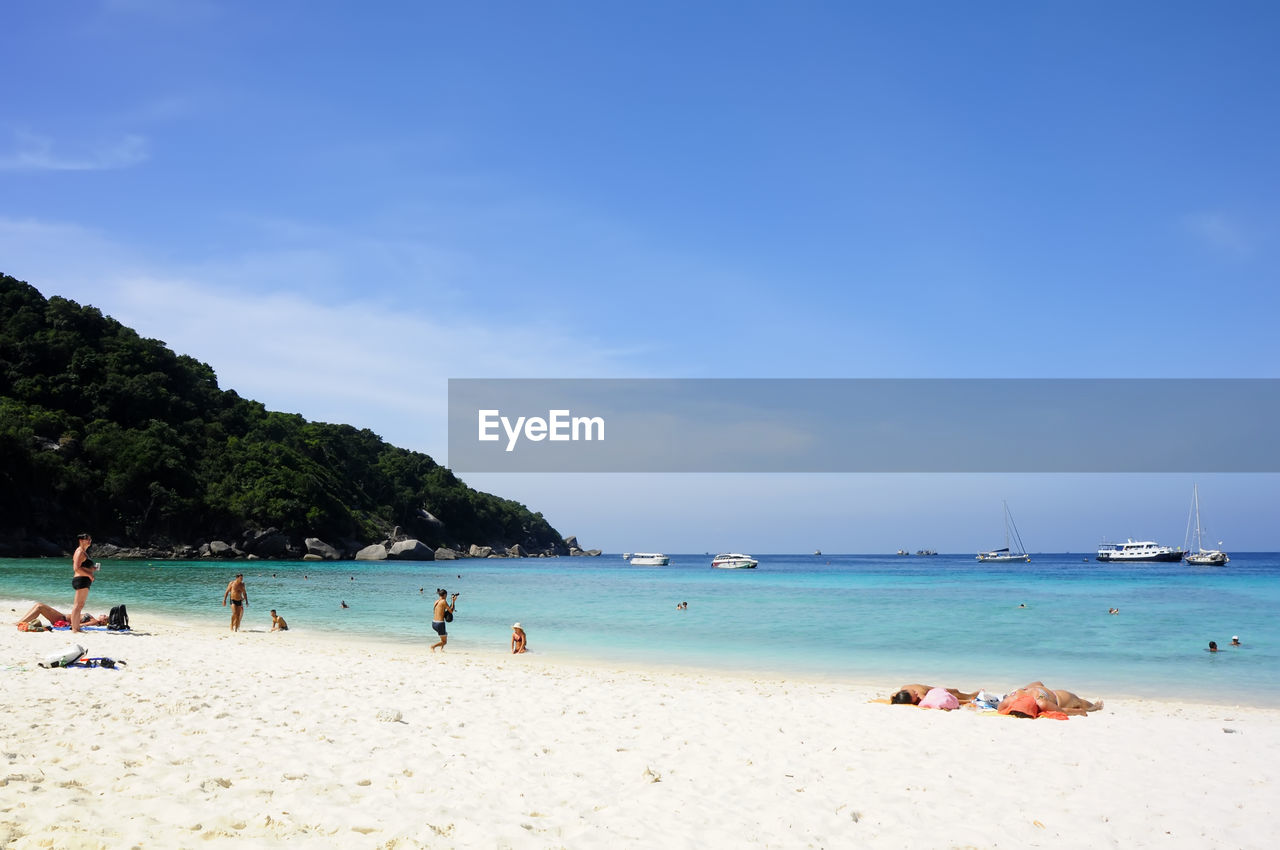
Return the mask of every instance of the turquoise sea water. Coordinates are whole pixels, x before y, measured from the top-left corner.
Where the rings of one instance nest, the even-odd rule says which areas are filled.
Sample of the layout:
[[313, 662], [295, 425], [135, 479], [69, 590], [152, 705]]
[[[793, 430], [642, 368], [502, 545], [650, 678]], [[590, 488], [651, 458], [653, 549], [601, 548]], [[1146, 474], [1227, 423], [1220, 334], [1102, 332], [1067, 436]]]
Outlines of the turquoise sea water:
[[[1103, 565], [1084, 554], [1034, 555], [1031, 564], [980, 564], [971, 556], [763, 555], [756, 571], [710, 569], [710, 555], [675, 555], [668, 567], [630, 567], [617, 554], [593, 558], [459, 560], [452, 562], [166, 562], [104, 561], [87, 609], [96, 613], [126, 602], [135, 627], [145, 628], [148, 613], [224, 624], [230, 616], [221, 603], [226, 582], [243, 570], [251, 599], [242, 628], [269, 629], [268, 609], [277, 608], [295, 630], [371, 635], [425, 647], [434, 640], [429, 623], [435, 587], [461, 592], [456, 620], [450, 627], [451, 650], [497, 654], [507, 651], [511, 622], [522, 621], [534, 652], [604, 661], [792, 673], [883, 682], [887, 688], [909, 681], [1004, 690], [1037, 678], [1090, 696], [1123, 694], [1261, 702], [1280, 695], [1280, 553], [1236, 553], [1226, 568], [1201, 568], [1178, 564]], [[34, 598], [70, 610], [69, 560], [0, 560], [0, 604], [9, 609]], [[1215, 639], [1223, 651], [1213, 656], [1204, 650]], [[1240, 634], [1244, 647], [1228, 647], [1232, 634]]]

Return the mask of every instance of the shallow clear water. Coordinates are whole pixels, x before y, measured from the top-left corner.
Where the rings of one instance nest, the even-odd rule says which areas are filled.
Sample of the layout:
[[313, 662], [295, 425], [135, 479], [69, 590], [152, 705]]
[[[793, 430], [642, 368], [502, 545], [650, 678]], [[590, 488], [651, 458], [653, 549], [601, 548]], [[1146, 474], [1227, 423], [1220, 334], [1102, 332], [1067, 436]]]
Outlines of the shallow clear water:
[[[145, 628], [147, 612], [200, 621], [227, 622], [230, 609], [220, 606], [226, 582], [243, 570], [251, 599], [242, 628], [267, 629], [270, 609], [276, 607], [296, 631], [318, 630], [403, 640], [424, 647], [435, 639], [428, 623], [436, 586], [461, 593], [456, 621], [450, 626], [452, 648], [497, 654], [507, 649], [512, 621], [522, 621], [534, 652], [605, 660], [869, 679], [892, 686], [909, 681], [1004, 690], [1036, 678], [1089, 695], [1122, 694], [1203, 697], [1254, 702], [1280, 694], [1280, 554], [1235, 554], [1226, 568], [1200, 568], [1177, 564], [1097, 564], [1088, 554], [1034, 555], [1031, 564], [978, 564], [971, 555], [908, 557], [861, 555], [765, 555], [756, 571], [710, 569], [710, 555], [675, 555], [668, 567], [631, 567], [619, 557], [433, 562], [167, 562], [105, 561], [87, 608], [96, 613], [125, 602], [135, 626]], [[23, 600], [40, 599], [66, 611], [71, 605], [69, 560], [0, 560], [0, 600], [13, 609]], [[1224, 649], [1214, 656], [1204, 650], [1211, 639]], [[1232, 634], [1240, 634], [1244, 647], [1228, 648]], [[681, 599], [690, 602], [687, 612], [674, 610]]]

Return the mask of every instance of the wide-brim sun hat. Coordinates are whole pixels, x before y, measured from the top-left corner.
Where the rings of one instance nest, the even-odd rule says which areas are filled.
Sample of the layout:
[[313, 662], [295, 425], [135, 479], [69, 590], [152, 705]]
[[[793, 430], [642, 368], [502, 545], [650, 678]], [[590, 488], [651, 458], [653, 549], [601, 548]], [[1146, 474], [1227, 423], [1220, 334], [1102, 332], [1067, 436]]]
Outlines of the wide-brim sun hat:
[[513, 629], [518, 629], [522, 628], [521, 623], [517, 622], [513, 624]]

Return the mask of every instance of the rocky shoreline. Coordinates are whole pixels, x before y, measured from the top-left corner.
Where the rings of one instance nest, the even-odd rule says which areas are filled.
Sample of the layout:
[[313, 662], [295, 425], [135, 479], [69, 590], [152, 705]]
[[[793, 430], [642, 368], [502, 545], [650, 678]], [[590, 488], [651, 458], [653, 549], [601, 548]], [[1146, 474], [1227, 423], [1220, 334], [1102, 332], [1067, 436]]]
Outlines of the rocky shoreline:
[[[119, 545], [109, 540], [95, 541], [90, 551], [95, 559], [145, 560], [230, 560], [379, 561], [383, 560], [426, 561], [478, 558], [533, 558], [567, 556], [600, 556], [600, 549], [581, 549], [575, 536], [565, 537], [560, 545], [535, 551], [518, 544], [458, 544], [433, 547], [419, 539], [402, 534], [398, 528], [388, 538], [367, 544], [354, 540], [341, 540], [330, 543], [315, 537], [296, 539], [274, 527], [258, 531], [246, 531], [238, 542], [215, 539], [189, 544], [164, 543], [140, 546]], [[0, 557], [71, 557], [72, 548], [61, 546], [42, 537], [11, 537], [0, 540]]]

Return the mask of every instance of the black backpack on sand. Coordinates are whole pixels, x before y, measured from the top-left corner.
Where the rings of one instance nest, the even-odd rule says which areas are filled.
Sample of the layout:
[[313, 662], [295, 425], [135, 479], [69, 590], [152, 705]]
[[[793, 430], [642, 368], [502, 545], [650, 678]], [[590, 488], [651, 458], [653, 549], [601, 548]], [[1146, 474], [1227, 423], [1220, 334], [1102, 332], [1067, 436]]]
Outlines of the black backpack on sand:
[[130, 629], [126, 606], [122, 604], [111, 608], [109, 613], [107, 630], [118, 631], [125, 631]]

